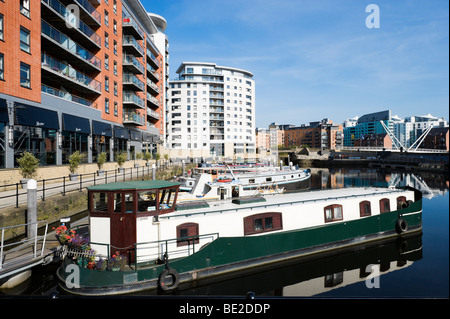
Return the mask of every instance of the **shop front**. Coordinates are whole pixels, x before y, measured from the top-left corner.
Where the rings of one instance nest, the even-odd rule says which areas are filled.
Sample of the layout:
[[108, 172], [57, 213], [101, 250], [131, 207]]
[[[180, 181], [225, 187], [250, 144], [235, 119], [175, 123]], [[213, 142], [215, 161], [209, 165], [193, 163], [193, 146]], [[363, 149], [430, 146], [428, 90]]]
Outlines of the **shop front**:
[[61, 134], [62, 138], [62, 163], [65, 164], [69, 163], [69, 159], [70, 155], [77, 151], [82, 155], [82, 163], [88, 163], [89, 141], [89, 136], [91, 133], [90, 123], [89, 119], [63, 113], [62, 116], [63, 130]]
[[111, 144], [113, 133], [111, 124], [106, 123], [93, 120], [92, 123], [92, 132], [93, 136], [92, 147], [92, 161], [95, 163], [99, 154], [103, 152], [107, 153], [107, 161], [111, 161]]

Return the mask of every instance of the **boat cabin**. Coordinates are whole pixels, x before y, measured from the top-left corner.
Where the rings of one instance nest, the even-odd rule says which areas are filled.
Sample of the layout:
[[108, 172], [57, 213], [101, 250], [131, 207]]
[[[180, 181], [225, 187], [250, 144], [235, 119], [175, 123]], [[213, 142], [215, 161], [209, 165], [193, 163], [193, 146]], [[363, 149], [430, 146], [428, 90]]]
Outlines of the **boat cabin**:
[[136, 181], [113, 183], [88, 187], [88, 207], [90, 214], [90, 221], [91, 241], [105, 245], [110, 248], [110, 253], [132, 251], [133, 245], [136, 243], [137, 219], [148, 218], [153, 219], [160, 215], [172, 212], [174, 212], [180, 184], [173, 182], [156, 180], [154, 181]]

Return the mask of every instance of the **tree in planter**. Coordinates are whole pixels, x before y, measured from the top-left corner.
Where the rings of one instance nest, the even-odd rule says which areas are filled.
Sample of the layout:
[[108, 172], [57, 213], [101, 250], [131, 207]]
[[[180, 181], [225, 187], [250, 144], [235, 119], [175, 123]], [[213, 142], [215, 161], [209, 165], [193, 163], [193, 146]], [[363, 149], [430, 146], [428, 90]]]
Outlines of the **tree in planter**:
[[[136, 160], [141, 160], [143, 157], [143, 153], [141, 152], [136, 153], [136, 157], [135, 155]], [[139, 164], [135, 162], [135, 167], [139, 167]]]
[[127, 159], [127, 154], [125, 152], [121, 152], [115, 157], [116, 159], [117, 164], [119, 165], [119, 170], [118, 168], [119, 173], [124, 171], [124, 168], [122, 168], [123, 165]]
[[69, 166], [70, 176], [69, 174], [70, 180], [76, 181], [78, 176], [78, 174], [76, 174], [79, 164], [80, 165], [82, 158], [82, 156], [79, 151], [77, 151], [75, 152], [69, 156]]
[[30, 153], [25, 151], [17, 160], [19, 167], [19, 171], [23, 178], [21, 181], [22, 185], [22, 187], [26, 187], [26, 182], [27, 184], [28, 179], [34, 178], [36, 176], [38, 165], [39, 167], [39, 161], [34, 155]]
[[155, 156], [156, 164], [158, 164], [158, 162], [161, 157], [162, 156], [158, 153], [156, 153]]
[[107, 154], [104, 152], [103, 152], [99, 154], [97, 158], [97, 165], [99, 169], [98, 172], [98, 176], [102, 176], [104, 173], [104, 171], [102, 169], [103, 166], [106, 161], [107, 157]]
[[163, 156], [165, 160], [165, 164], [167, 167], [167, 162], [169, 158], [169, 156], [167, 153], [163, 155]]
[[143, 153], [143, 158], [147, 163], [147, 167], [149, 164], [149, 160], [152, 159], [152, 154], [149, 152], [147, 151]]

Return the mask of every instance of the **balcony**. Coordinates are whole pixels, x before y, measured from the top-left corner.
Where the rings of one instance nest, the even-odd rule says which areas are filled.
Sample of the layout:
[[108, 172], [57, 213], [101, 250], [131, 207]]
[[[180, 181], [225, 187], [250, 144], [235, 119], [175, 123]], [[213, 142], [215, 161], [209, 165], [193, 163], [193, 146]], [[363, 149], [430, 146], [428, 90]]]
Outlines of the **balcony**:
[[143, 31], [137, 23], [132, 17], [125, 17], [124, 16], [122, 25], [123, 31], [123, 33], [126, 34], [134, 36], [137, 40], [144, 40], [144, 33]]
[[132, 124], [140, 126], [144, 126], [145, 124], [145, 120], [144, 116], [141, 116], [141, 115], [134, 112], [126, 111], [124, 111], [123, 114], [123, 123], [126, 124]]
[[147, 108], [147, 116], [154, 120], [159, 120], [160, 118], [160, 114], [154, 111], [149, 108]]
[[88, 94], [101, 94], [101, 82], [100, 82], [73, 68], [70, 64], [66, 64], [57, 60], [50, 56], [45, 53], [41, 53], [41, 57], [42, 81], [46, 80], [50, 82], [57, 83], [66, 86], [75, 88], [79, 91]]
[[153, 67], [148, 63], [147, 64], [147, 76], [154, 82], [158, 82], [160, 80], [160, 76], [159, 75]]
[[155, 69], [158, 69], [160, 66], [159, 60], [158, 60], [156, 55], [155, 55], [147, 48], [147, 59], [150, 63]]
[[84, 98], [79, 97], [68, 92], [64, 92], [55, 88], [42, 84], [41, 87], [41, 92], [44, 93], [51, 95], [70, 101], [78, 103], [85, 106], [90, 107], [97, 109], [97, 103], [94, 102]]
[[[101, 71], [101, 60], [93, 54], [64, 34], [58, 31], [45, 21], [42, 19], [41, 24], [42, 46], [49, 52], [58, 52], [58, 57], [87, 71]], [[61, 50], [62, 47], [65, 50]]]
[[124, 37], [123, 35], [123, 40], [122, 44], [124, 49], [128, 52], [137, 56], [143, 57], [145, 53], [145, 52], [144, 48], [140, 45], [134, 37], [130, 35], [125, 35]]
[[123, 77], [123, 86], [132, 90], [137, 91], [144, 91], [145, 87], [144, 83], [140, 80], [133, 74], [124, 74]]
[[159, 93], [159, 89], [157, 85], [147, 78], [147, 87], [150, 89], [147, 91], [153, 95], [158, 95]]
[[97, 26], [95, 25], [101, 26], [102, 19], [101, 21], [101, 15], [92, 5], [88, 0], [75, 0], [75, 4], [79, 4], [80, 8], [80, 15], [81, 19], [85, 21], [89, 24], [95, 26]]
[[151, 95], [147, 92], [147, 101], [151, 102], [150, 103], [150, 106], [153, 107], [159, 108], [160, 104], [159, 100]]
[[123, 95], [123, 104], [128, 107], [131, 107], [136, 106], [142, 108], [146, 107], [145, 106], [145, 103], [143, 99], [142, 99], [138, 96], [132, 92], [124, 92]]
[[[73, 39], [88, 49], [101, 49], [101, 39], [99, 35], [95, 33], [95, 31], [80, 19], [58, 0], [41, 0], [41, 17], [48, 21], [51, 21], [53, 26], [57, 27], [60, 30], [65, 30], [64, 32]], [[81, 12], [84, 9], [80, 9]]]
[[123, 54], [123, 67], [130, 72], [134, 73], [135, 74], [144, 74], [145, 70], [145, 67], [137, 60], [135, 56], [131, 55]]

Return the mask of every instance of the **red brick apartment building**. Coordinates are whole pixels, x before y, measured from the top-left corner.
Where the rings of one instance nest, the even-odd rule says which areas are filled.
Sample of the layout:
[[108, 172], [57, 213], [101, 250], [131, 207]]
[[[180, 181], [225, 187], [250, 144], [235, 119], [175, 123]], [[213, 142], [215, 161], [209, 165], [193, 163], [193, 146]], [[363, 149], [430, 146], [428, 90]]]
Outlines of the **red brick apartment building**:
[[26, 151], [33, 153], [40, 161], [41, 165], [60, 165], [68, 162], [68, 157], [77, 150], [85, 154], [85, 162], [95, 162], [99, 152], [107, 152], [108, 160], [113, 161], [117, 152], [127, 152], [129, 159], [136, 152], [146, 149], [155, 150], [164, 135], [166, 83], [168, 79], [168, 40], [164, 33], [167, 23], [162, 17], [147, 12], [139, 0], [0, 0], [0, 168], [11, 168], [17, 166], [16, 158]]

